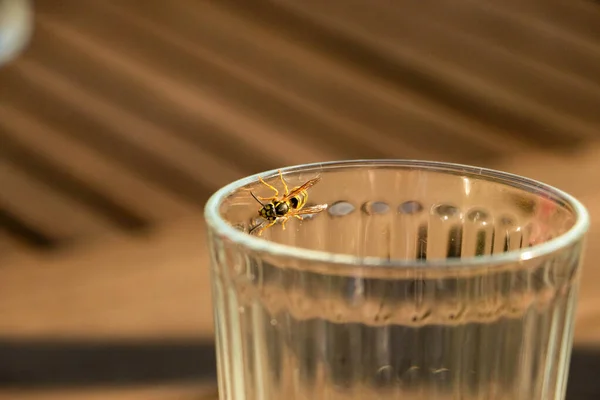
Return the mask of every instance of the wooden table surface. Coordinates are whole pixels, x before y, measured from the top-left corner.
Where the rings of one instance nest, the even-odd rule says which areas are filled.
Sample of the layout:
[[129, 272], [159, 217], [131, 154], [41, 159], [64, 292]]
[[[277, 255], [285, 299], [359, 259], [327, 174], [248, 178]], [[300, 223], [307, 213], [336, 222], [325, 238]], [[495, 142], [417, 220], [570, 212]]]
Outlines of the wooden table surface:
[[[576, 322], [576, 349], [600, 347], [600, 273], [593, 264], [600, 256], [600, 7], [596, 2], [582, 0], [472, 1], [400, 2], [402, 8], [384, 0], [306, 1], [302, 7], [292, 0], [255, 0], [251, 3], [175, 0], [166, 7], [160, 0], [68, 0], [35, 2], [35, 34], [24, 55], [0, 70], [0, 399], [162, 399], [216, 399], [212, 350], [212, 314], [202, 205], [215, 189], [237, 178], [271, 168], [314, 161], [356, 158], [411, 158], [458, 162], [504, 170], [545, 181], [573, 194], [588, 206], [592, 219]], [[119, 350], [137, 360], [174, 356], [173, 376], [160, 375], [154, 382], [141, 374], [127, 382], [112, 381], [110, 371], [72, 372], [80, 356], [109, 368], [112, 363], [94, 349]], [[204, 357], [210, 369], [201, 380], [194, 357]], [[594, 383], [579, 368], [576, 378]], [[580, 400], [574, 385], [567, 399]], [[44, 369], [56, 369], [54, 377], [44, 376]]]

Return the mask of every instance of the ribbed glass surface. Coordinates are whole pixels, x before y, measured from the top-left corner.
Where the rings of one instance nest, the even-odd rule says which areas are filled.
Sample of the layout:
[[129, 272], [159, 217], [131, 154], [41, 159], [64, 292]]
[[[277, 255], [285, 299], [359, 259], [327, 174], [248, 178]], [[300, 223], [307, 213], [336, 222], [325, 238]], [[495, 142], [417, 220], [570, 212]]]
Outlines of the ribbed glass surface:
[[[464, 171], [460, 173], [427, 169], [367, 165], [318, 171], [323, 180], [308, 193], [312, 203], [328, 203], [328, 210], [306, 221], [290, 221], [284, 231], [278, 224], [264, 232], [264, 239], [300, 248], [298, 258], [256, 250], [225, 236], [217, 229], [211, 229], [213, 288], [221, 400], [300, 399], [428, 399], [473, 399], [542, 400], [563, 399], [571, 346], [582, 237], [543, 253], [535, 253], [536, 245], [558, 237], [575, 225], [575, 210], [556, 195], [520, 181], [517, 185]], [[259, 206], [250, 202], [248, 190], [242, 189], [221, 202], [221, 216], [241, 230], [248, 230]], [[357, 256], [354, 266], [303, 259], [301, 249], [319, 250]], [[490, 256], [487, 263], [473, 263], [474, 257], [498, 255], [521, 248], [534, 250], [499, 264]], [[360, 257], [379, 257], [382, 265], [391, 260], [420, 260], [411, 265], [383, 266]], [[287, 175], [292, 185], [315, 176], [313, 172]], [[453, 258], [454, 262], [440, 267], [441, 259]], [[251, 190], [263, 193], [254, 183]]]

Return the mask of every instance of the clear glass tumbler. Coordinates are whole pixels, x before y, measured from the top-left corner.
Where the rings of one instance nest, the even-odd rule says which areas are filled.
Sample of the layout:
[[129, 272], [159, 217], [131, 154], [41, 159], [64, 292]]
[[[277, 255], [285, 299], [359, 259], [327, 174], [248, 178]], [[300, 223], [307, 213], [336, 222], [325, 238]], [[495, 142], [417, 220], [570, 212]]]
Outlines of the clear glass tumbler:
[[[455, 164], [394, 160], [347, 161], [290, 167], [282, 170], [290, 189], [320, 175], [321, 181], [308, 190], [308, 205], [327, 204], [326, 210], [303, 219], [290, 218], [284, 229], [277, 223], [258, 236], [248, 233], [256, 221], [261, 207], [250, 193], [264, 197], [273, 196], [272, 190], [252, 176], [223, 187], [209, 201], [205, 209], [210, 239], [220, 398], [228, 400], [439, 399], [549, 400], [564, 399], [572, 341], [573, 321], [583, 244], [589, 221], [585, 208], [569, 194], [538, 182], [506, 173]], [[285, 191], [276, 170], [261, 175], [281, 193]]]

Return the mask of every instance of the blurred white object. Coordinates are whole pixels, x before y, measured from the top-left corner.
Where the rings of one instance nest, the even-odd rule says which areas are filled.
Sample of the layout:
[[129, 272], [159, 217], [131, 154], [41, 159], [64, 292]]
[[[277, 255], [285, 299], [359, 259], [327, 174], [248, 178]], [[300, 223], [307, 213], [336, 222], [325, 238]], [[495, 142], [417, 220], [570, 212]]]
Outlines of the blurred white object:
[[33, 23], [32, 9], [30, 0], [0, 0], [0, 65], [9, 61], [18, 55], [28, 42], [31, 36]]

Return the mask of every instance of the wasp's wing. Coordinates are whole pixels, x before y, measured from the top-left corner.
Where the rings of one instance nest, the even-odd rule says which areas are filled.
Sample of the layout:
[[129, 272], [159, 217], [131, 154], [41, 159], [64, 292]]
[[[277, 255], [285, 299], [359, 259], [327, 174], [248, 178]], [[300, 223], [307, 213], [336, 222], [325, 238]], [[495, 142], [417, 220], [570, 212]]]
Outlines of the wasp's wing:
[[321, 180], [321, 177], [316, 177], [306, 182], [302, 185], [292, 190], [288, 195], [283, 197], [280, 201], [285, 201], [295, 196], [301, 192], [307, 190], [316, 184]]
[[266, 225], [267, 221], [266, 220], [262, 220], [254, 225], [248, 230], [248, 234], [252, 234], [253, 233], [257, 230]]
[[307, 207], [305, 207], [299, 210], [294, 210], [290, 211], [289, 215], [300, 215], [315, 214], [323, 211], [327, 209], [329, 205], [325, 204], [322, 204], [313, 206]]

